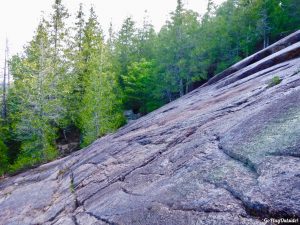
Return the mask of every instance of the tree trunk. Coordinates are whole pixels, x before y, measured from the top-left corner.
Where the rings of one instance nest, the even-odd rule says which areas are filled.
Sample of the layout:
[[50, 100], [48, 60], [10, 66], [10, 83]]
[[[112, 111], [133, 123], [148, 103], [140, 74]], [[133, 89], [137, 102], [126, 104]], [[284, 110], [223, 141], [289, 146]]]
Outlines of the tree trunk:
[[189, 91], [189, 86], [188, 81], [187, 79], [185, 86], [185, 93], [186, 95]]
[[180, 92], [180, 96], [181, 98], [184, 94], [184, 89], [183, 80], [184, 79], [180, 78], [179, 85]]
[[3, 90], [2, 99], [2, 118], [5, 120], [7, 116], [7, 85], [7, 62], [8, 48], [8, 44], [6, 40], [5, 60], [4, 63], [3, 79], [3, 83], [2, 85], [3, 89], [2, 92]]

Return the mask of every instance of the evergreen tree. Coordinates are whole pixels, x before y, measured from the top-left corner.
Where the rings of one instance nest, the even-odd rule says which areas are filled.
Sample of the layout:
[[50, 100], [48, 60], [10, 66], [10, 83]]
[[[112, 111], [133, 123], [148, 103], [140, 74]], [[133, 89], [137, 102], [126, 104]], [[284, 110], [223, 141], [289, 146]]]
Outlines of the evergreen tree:
[[131, 62], [135, 61], [136, 55], [135, 56], [136, 51], [136, 47], [135, 43], [136, 31], [135, 23], [132, 19], [131, 17], [127, 17], [124, 21], [116, 39], [115, 52], [118, 64], [118, 79], [120, 84], [123, 89], [124, 87], [124, 83], [122, 78], [128, 74], [128, 67]]
[[86, 60], [84, 57], [83, 52], [84, 29], [85, 27], [85, 17], [82, 4], [80, 4], [79, 9], [77, 13], [75, 25], [73, 28], [75, 34], [74, 35], [69, 47], [69, 53], [68, 55], [71, 66], [70, 78], [69, 82], [70, 88], [70, 94], [68, 94], [67, 109], [69, 119], [70, 117], [70, 122], [77, 126], [79, 122], [78, 119], [79, 117], [78, 110], [80, 107], [84, 92], [84, 82], [83, 78], [84, 72], [84, 64]]
[[111, 54], [113, 54], [115, 38], [115, 33], [113, 29], [113, 25], [111, 21], [110, 23], [108, 33], [107, 45]]
[[145, 11], [145, 14], [142, 28], [138, 29], [137, 28], [137, 32], [135, 40], [136, 44], [136, 53], [138, 56], [137, 61], [141, 59], [143, 59], [152, 60], [155, 56], [156, 47], [155, 44], [156, 38], [156, 34], [153, 26], [150, 21], [148, 14], [147, 16], [147, 11]]
[[66, 46], [70, 46], [69, 39], [69, 30], [66, 24], [66, 20], [68, 19], [69, 15], [68, 11], [62, 3], [62, 0], [55, 0], [55, 1], [52, 7], [53, 11], [51, 15], [51, 19], [48, 23], [50, 30], [50, 34], [49, 40], [51, 44], [51, 50], [52, 54], [51, 58], [52, 62], [52, 68], [54, 76], [53, 85], [52, 83], [53, 92], [51, 98], [55, 99], [56, 109], [57, 116], [53, 122], [58, 126], [56, 127], [65, 128], [69, 122], [68, 111], [69, 100], [72, 89], [72, 84], [71, 86], [73, 80], [71, 75], [69, 72], [70, 63], [67, 56]]
[[84, 89], [82, 103], [80, 111], [80, 128], [82, 129], [83, 137], [83, 146], [90, 144], [92, 141], [108, 132], [110, 132], [120, 126], [123, 121], [123, 116], [121, 110], [121, 104], [119, 96], [117, 96], [118, 92], [118, 88], [115, 75], [111, 70], [111, 66], [107, 54], [107, 48], [104, 44], [102, 31], [98, 22], [93, 8], [91, 8], [89, 18], [84, 30], [83, 46], [84, 66], [83, 64], [84, 70], [83, 77]]
[[124, 77], [125, 89], [126, 103], [126, 107], [131, 109], [135, 112], [139, 112], [145, 114], [150, 111], [152, 111], [154, 107], [155, 109], [157, 104], [153, 101], [156, 100], [153, 95], [153, 88], [155, 84], [153, 71], [154, 67], [153, 63], [143, 58], [138, 62], [134, 62], [129, 66], [128, 71], [128, 76]]
[[6, 45], [5, 54], [3, 74], [2, 89], [2, 106], [1, 115], [4, 122], [5, 122], [7, 115], [7, 94], [10, 80], [9, 79], [8, 62], [8, 40], [6, 40]]
[[160, 79], [163, 84], [162, 91], [168, 101], [172, 101], [175, 98], [188, 92], [194, 76], [198, 75], [192, 62], [193, 53], [193, 49], [196, 48], [196, 42], [197, 38], [196, 33], [199, 24], [197, 20], [197, 14], [191, 11], [185, 10], [181, 1], [179, 0], [175, 11], [171, 15], [171, 19], [161, 30], [158, 37], [158, 46], [159, 51], [157, 56], [160, 63], [159, 67], [159, 71], [161, 74]]
[[7, 171], [8, 165], [8, 159], [7, 154], [8, 156], [8, 150], [7, 148], [1, 139], [0, 140], [0, 177]]
[[12, 91], [17, 98], [19, 103], [12, 116], [14, 124], [16, 139], [22, 143], [19, 156], [12, 168], [17, 169], [27, 166], [33, 165], [40, 162], [45, 162], [52, 159], [58, 155], [54, 145], [54, 141], [56, 137], [56, 128], [52, 125], [52, 121], [55, 121], [56, 113], [56, 108], [55, 99], [52, 98], [52, 84], [54, 79], [54, 75], [51, 66], [52, 66], [50, 41], [49, 42], [48, 31], [45, 22], [41, 22], [33, 39], [25, 50], [25, 55], [18, 61], [23, 65], [19, 66], [15, 61], [12, 65], [14, 66], [13, 71], [17, 71], [20, 73], [14, 73], [15, 82], [14, 83], [14, 88]]
[[62, 3], [62, 0], [55, 0], [55, 2], [52, 7], [53, 8], [53, 12], [51, 15], [50, 28], [51, 26], [51, 41], [53, 45], [55, 52], [55, 57], [58, 57], [61, 53], [62, 55], [63, 46], [63, 42], [67, 36], [67, 32], [65, 19], [69, 17], [68, 11]]
[[84, 33], [84, 26], [85, 22], [84, 17], [83, 7], [82, 3], [81, 3], [78, 10], [76, 18], [78, 20], [75, 23], [76, 28], [75, 29], [76, 33], [75, 36], [75, 46], [74, 46], [77, 51], [82, 51], [82, 45]]
[[[5, 80], [1, 86], [0, 153], [0, 176], [9, 170], [13, 171], [53, 159], [59, 154], [57, 150], [65, 130], [72, 128], [72, 132], [80, 130], [81, 146], [86, 146], [99, 137], [113, 131], [124, 123], [123, 108], [144, 114], [185, 94], [234, 63], [300, 28], [300, 5], [297, 0], [228, 0], [217, 7], [209, 0], [206, 13], [201, 19], [195, 11], [185, 9], [182, 0], [178, 0], [176, 9], [171, 13], [170, 18], [157, 34], [146, 15], [142, 27], [137, 28], [131, 17], [125, 19], [120, 31], [115, 33], [111, 24], [108, 38], [105, 44], [102, 31], [93, 8], [91, 8], [89, 18], [85, 21], [82, 5], [80, 5], [72, 32], [67, 25], [68, 13], [61, 0], [55, 0], [49, 22], [42, 19], [32, 40], [25, 48], [23, 54], [14, 56], [5, 65], [4, 76]], [[7, 71], [8, 65], [14, 77], [10, 90], [7, 92], [9, 76]]]
[[125, 108], [131, 109], [135, 112], [139, 112], [145, 114], [150, 111], [158, 107], [160, 104], [156, 104], [157, 99], [154, 94], [154, 90], [156, 86], [155, 81], [155, 64], [154, 59], [156, 52], [155, 41], [156, 43], [156, 35], [153, 26], [146, 15], [144, 18], [143, 25], [132, 37], [132, 43], [133, 49], [137, 49], [134, 54], [138, 57], [132, 57], [127, 67], [127, 74], [123, 75], [122, 74], [122, 78], [124, 86]]

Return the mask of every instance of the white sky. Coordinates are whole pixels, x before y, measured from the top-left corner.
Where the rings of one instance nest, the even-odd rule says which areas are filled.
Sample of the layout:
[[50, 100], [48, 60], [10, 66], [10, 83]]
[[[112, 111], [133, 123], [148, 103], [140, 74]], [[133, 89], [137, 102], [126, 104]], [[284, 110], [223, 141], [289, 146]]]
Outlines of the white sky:
[[[176, 7], [177, 0], [63, 0], [63, 3], [68, 9], [73, 18], [79, 7], [79, 3], [83, 3], [87, 16], [88, 14], [88, 10], [92, 3], [98, 16], [99, 21], [105, 33], [107, 31], [110, 21], [112, 21], [115, 30], [119, 28], [126, 17], [130, 15], [137, 22], [142, 21], [146, 9], [151, 20], [157, 32], [168, 18], [170, 12], [174, 10]], [[0, 69], [2, 68], [4, 55], [6, 36], [9, 42], [10, 55], [15, 54], [22, 51], [24, 45], [30, 41], [39, 22], [40, 17], [43, 11], [47, 16], [51, 11], [51, 6], [55, 0], [0, 0]], [[207, 4], [207, 0], [183, 0], [185, 7], [193, 10], [201, 14], [204, 14]], [[217, 5], [225, 0], [213, 0]]]

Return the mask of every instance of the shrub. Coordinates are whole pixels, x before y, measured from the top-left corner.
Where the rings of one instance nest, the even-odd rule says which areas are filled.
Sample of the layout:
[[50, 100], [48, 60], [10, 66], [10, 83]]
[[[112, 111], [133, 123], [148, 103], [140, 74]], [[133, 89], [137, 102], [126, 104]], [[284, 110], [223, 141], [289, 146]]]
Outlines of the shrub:
[[8, 161], [7, 152], [8, 150], [4, 143], [0, 140], [0, 176], [5, 175], [3, 174], [7, 171], [8, 165]]
[[272, 78], [268, 85], [268, 87], [272, 87], [277, 85], [281, 83], [282, 81], [282, 79], [278, 76], [276, 76]]

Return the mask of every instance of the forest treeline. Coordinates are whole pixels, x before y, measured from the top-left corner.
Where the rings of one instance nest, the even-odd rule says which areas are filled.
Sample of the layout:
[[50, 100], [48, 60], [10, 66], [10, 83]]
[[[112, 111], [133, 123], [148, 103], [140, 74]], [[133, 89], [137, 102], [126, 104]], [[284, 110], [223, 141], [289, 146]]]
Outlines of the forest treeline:
[[[200, 17], [196, 12], [186, 9], [181, 0], [177, 0], [177, 6], [159, 32], [155, 32], [154, 28], [146, 14], [142, 26], [137, 27], [135, 21], [130, 17], [125, 19], [120, 30], [116, 32], [111, 25], [105, 37], [93, 7], [86, 16], [81, 4], [76, 16], [76, 22], [70, 26], [68, 22], [70, 15], [61, 0], [55, 0], [49, 18], [42, 18], [31, 41], [24, 48], [24, 53], [10, 57], [7, 65], [9, 69], [4, 72], [6, 79], [2, 88], [0, 140], [0, 175], [8, 172], [12, 172], [52, 160], [61, 155], [58, 145], [63, 140], [67, 142], [71, 133], [78, 133], [78, 141], [81, 147], [87, 146], [96, 139], [116, 129], [126, 123], [123, 112], [130, 109], [143, 115], [185, 94], [202, 84], [208, 79], [243, 58], [300, 28], [300, 5], [298, 0], [228, 0], [218, 7], [214, 5], [213, 1], [209, 0], [206, 13]], [[7, 83], [8, 72], [13, 78], [13, 82]]]

